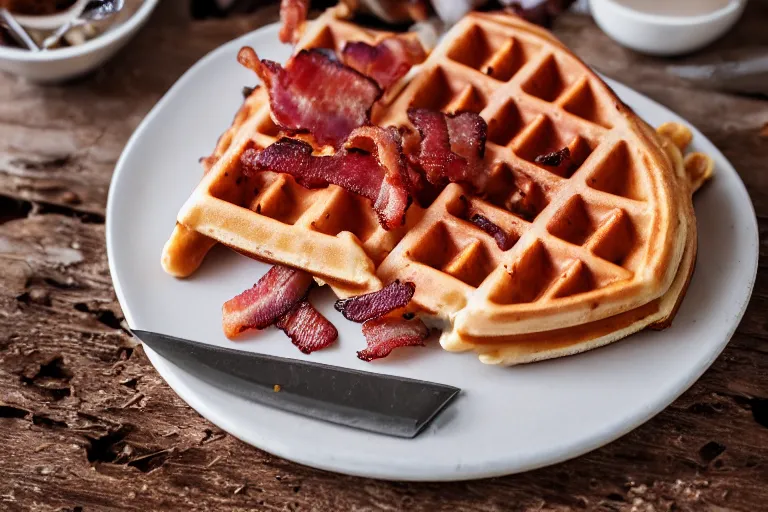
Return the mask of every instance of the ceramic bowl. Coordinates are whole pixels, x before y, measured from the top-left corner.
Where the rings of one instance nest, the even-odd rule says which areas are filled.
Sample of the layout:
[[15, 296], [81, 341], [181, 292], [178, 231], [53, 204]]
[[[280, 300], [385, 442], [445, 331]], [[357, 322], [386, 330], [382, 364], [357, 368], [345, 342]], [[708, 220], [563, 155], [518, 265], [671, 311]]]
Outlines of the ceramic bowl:
[[747, 0], [733, 0], [726, 6], [714, 12], [693, 16], [676, 16], [649, 14], [635, 10], [620, 4], [613, 0], [591, 0], [590, 4], [593, 17], [602, 30], [620, 44], [636, 51], [652, 55], [665, 56], [681, 55], [695, 51], [713, 42], [722, 36], [737, 22], [746, 6]]
[[15, 19], [25, 28], [39, 30], [52, 31], [56, 29], [77, 16], [87, 4], [89, 0], [76, 0], [70, 8], [55, 14], [47, 15], [30, 15], [14, 14]]
[[[33, 82], [44, 83], [60, 82], [83, 75], [95, 69], [109, 59], [131, 39], [150, 17], [159, 0], [144, 0], [136, 12], [122, 23], [112, 27], [102, 34], [80, 45], [37, 52], [22, 49], [0, 46], [0, 70], [23, 77]], [[58, 16], [67, 17], [66, 12]]]

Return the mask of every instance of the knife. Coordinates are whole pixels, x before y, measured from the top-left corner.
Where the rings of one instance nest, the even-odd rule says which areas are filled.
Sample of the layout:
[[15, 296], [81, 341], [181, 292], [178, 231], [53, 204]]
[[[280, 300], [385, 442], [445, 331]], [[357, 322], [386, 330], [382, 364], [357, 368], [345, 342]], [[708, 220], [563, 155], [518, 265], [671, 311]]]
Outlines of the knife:
[[404, 438], [415, 438], [456, 396], [461, 390], [451, 386], [406, 378], [384, 375], [298, 360], [229, 349], [142, 330], [132, 330], [134, 336], [160, 355], [182, 369], [216, 387], [254, 402], [313, 418], [366, 431]]

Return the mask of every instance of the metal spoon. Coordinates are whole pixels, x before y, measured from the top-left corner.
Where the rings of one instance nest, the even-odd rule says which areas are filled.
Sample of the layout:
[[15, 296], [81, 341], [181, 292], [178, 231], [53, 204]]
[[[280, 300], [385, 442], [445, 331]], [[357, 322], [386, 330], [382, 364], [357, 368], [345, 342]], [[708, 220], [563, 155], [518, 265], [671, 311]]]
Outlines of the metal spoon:
[[27, 49], [33, 51], [39, 51], [40, 49], [34, 41], [8, 10], [4, 8], [0, 8], [0, 22], [7, 27], [9, 33], [16, 41], [18, 43]]
[[43, 41], [43, 49], [49, 49], [56, 45], [62, 37], [74, 27], [81, 26], [91, 22], [100, 21], [112, 16], [122, 10], [125, 4], [125, 0], [91, 0], [84, 6], [82, 11], [78, 15], [55, 31], [54, 33]]

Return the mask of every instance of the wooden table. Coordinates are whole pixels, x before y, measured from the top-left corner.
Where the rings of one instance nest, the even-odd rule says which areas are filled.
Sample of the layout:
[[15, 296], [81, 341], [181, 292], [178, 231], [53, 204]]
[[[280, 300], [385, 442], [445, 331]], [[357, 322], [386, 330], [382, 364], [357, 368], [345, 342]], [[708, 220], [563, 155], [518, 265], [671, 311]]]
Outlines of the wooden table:
[[[107, 269], [104, 236], [105, 203], [111, 173], [126, 140], [155, 102], [190, 65], [218, 45], [276, 18], [274, 9], [243, 18], [192, 23], [176, 1], [163, 3], [147, 27], [129, 47], [95, 75], [64, 86], [37, 87], [10, 76], [0, 76], [0, 447], [0, 510], [420, 510], [621, 510], [634, 511], [767, 510], [768, 498], [768, 272], [759, 274], [751, 305], [729, 347], [697, 384], [660, 415], [622, 439], [573, 461], [521, 475], [475, 482], [440, 484], [389, 483], [337, 475], [301, 467], [245, 445], [205, 421], [174, 394], [152, 368], [141, 349], [131, 345]], [[700, 128], [731, 159], [750, 191], [763, 235], [768, 229], [768, 100], [693, 89], [665, 74], [666, 61], [639, 56], [616, 46], [586, 17], [568, 14], [559, 21], [555, 31], [588, 63], [672, 108]], [[768, 8], [753, 3], [738, 29], [703, 55], [736, 47], [768, 46]], [[766, 246], [762, 244], [761, 270], [766, 266]], [[676, 62], [694, 62], [696, 55]]]

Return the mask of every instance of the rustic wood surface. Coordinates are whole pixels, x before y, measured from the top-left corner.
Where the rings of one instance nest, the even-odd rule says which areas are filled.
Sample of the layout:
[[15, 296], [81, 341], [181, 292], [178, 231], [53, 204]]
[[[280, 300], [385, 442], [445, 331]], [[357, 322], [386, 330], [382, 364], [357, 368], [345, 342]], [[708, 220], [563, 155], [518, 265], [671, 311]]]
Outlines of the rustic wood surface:
[[[768, 285], [765, 234], [768, 229], [768, 100], [693, 89], [664, 73], [668, 61], [642, 57], [617, 47], [586, 17], [568, 14], [557, 23], [556, 31], [586, 62], [678, 111], [712, 139], [739, 170], [756, 207], [761, 233], [761, 270], [749, 310], [728, 348], [696, 385], [661, 414], [622, 439], [578, 459], [522, 475], [475, 482], [443, 484], [390, 483], [336, 475], [302, 467], [247, 446], [208, 423], [180, 400], [154, 371], [140, 348], [131, 346], [107, 270], [103, 226], [107, 190], [112, 170], [126, 140], [150, 108], [183, 72], [209, 50], [276, 17], [273, 9], [237, 19], [192, 22], [177, 1], [163, 3], [139, 38], [97, 74], [64, 86], [37, 87], [10, 76], [0, 76], [0, 447], [0, 510], [418, 510], [575, 510], [637, 511], [766, 510], [768, 502]], [[753, 3], [736, 31], [707, 51], [675, 62], [689, 62], [733, 48], [768, 47], [768, 8]]]

